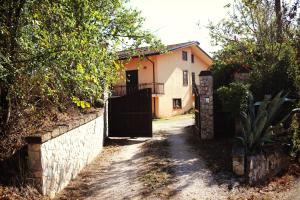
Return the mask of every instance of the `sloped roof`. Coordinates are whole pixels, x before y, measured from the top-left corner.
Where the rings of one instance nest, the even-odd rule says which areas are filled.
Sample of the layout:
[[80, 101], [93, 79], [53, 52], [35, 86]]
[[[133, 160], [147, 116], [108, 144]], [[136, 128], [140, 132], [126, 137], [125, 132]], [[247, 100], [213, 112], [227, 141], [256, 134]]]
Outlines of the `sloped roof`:
[[[165, 50], [168, 52], [171, 51], [192, 46], [197, 46], [199, 49], [201, 51], [207, 56], [211, 59], [212, 59], [204, 50], [199, 47], [199, 45], [200, 43], [196, 41], [191, 41], [189, 42], [181, 43], [169, 45], [167, 45]], [[165, 53], [160, 50], [157, 50], [149, 49], [149, 47], [142, 47], [134, 50], [137, 51], [139, 55], [146, 56], [158, 55], [163, 53]], [[132, 55], [131, 51], [125, 50], [123, 51], [119, 51], [118, 54], [119, 60], [122, 60], [133, 57], [139, 57], [135, 55]]]

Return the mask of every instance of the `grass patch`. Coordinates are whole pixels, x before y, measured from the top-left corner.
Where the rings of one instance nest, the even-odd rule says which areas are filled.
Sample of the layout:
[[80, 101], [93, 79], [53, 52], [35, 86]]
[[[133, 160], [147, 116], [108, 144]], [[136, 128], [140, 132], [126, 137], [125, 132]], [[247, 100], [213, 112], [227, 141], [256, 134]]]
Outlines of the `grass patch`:
[[169, 191], [168, 190], [168, 185], [170, 185], [174, 179], [173, 163], [170, 161], [169, 146], [168, 140], [164, 138], [160, 140], [155, 140], [147, 142], [142, 146], [144, 159], [144, 169], [139, 172], [140, 181], [143, 183], [146, 189], [144, 195], [148, 197], [151, 196], [161, 197], [167, 195]]

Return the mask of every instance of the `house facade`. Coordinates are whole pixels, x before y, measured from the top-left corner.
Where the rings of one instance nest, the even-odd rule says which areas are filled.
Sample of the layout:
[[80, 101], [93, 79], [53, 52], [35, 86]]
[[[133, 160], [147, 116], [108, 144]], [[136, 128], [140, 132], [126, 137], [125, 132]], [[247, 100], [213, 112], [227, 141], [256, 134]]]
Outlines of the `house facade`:
[[186, 43], [177, 44], [167, 46], [167, 51], [163, 53], [156, 51], [150, 51], [143, 49], [142, 52], [143, 58], [133, 57], [129, 59], [125, 52], [120, 52], [119, 57], [123, 63], [126, 70], [121, 76], [119, 83], [113, 87], [113, 95], [121, 96], [137, 89], [150, 88], [152, 89], [152, 112], [154, 117], [163, 118], [185, 113], [191, 109], [194, 103], [193, 90], [193, 85], [199, 84], [199, 73], [204, 70], [208, 70], [212, 64], [212, 60], [210, 56], [201, 49], [198, 42], [188, 42]]

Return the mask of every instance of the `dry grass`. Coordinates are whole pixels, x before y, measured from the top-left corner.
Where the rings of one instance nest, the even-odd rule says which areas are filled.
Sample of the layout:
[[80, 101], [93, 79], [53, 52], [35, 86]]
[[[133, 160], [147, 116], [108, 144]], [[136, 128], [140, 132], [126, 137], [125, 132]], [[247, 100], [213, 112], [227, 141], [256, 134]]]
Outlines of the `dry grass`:
[[40, 200], [50, 200], [46, 197], [43, 197], [36, 189], [31, 186], [18, 187], [8, 186], [0, 186], [0, 200]]
[[11, 119], [9, 131], [4, 135], [0, 135], [0, 162], [10, 157], [17, 151], [23, 147], [26, 144], [24, 139], [25, 137], [38, 132], [41, 133], [46, 132], [55, 128], [60, 124], [64, 124], [74, 120], [84, 117], [84, 115], [92, 112], [96, 112], [99, 110], [92, 108], [82, 111], [80, 111], [77, 107], [71, 106], [67, 109], [62, 111], [57, 108], [50, 107], [40, 111], [32, 110], [28, 109], [28, 110], [21, 113], [17, 113], [12, 116], [16, 117]]
[[[144, 195], [146, 197], [160, 197], [160, 198], [169, 196], [169, 192], [168, 186], [174, 181], [174, 177], [173, 164], [170, 159], [169, 148], [169, 144], [166, 138], [162, 138], [153, 140], [145, 143], [142, 147], [143, 151], [142, 153], [144, 158], [144, 165], [143, 169], [139, 171], [139, 176], [140, 181], [144, 184], [145, 188]], [[159, 134], [163, 136], [163, 133]]]
[[300, 170], [300, 166], [297, 164], [292, 164], [287, 171], [280, 176], [278, 176], [274, 178], [269, 182], [263, 185], [259, 185], [254, 187], [251, 187], [246, 185], [242, 185], [238, 187], [230, 193], [229, 200], [272, 200], [274, 199], [281, 200], [285, 199], [294, 200], [294, 198], [291, 199], [286, 197], [290, 196], [298, 196], [299, 198], [297, 199], [300, 199], [300, 194], [294, 194], [292, 193], [297, 193], [300, 191], [298, 190], [293, 191], [293, 189], [295, 189], [297, 181], [299, 181]]

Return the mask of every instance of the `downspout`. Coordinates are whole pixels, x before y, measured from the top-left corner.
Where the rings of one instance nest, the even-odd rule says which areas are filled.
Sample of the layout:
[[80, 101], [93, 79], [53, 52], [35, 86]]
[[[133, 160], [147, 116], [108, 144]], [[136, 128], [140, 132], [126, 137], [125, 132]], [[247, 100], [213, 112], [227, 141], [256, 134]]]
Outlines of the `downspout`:
[[[150, 59], [149, 57], [145, 56], [148, 61], [152, 63], [153, 69], [153, 84], [152, 82], [153, 86], [153, 91], [155, 95], [156, 90], [155, 83], [155, 62]], [[156, 99], [154, 96], [153, 103], [154, 117], [156, 117]]]

